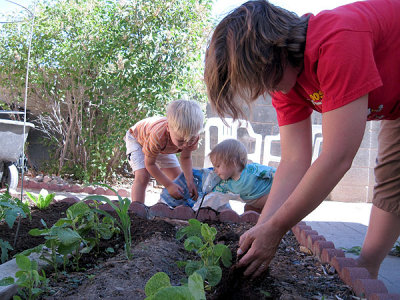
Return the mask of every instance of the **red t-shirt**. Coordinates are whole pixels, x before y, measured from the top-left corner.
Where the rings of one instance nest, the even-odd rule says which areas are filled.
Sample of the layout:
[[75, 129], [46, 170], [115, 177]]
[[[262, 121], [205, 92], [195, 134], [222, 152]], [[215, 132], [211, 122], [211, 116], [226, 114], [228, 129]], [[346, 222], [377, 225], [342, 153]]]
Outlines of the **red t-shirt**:
[[315, 16], [310, 16], [307, 33], [304, 61], [304, 68], [299, 75], [295, 86], [288, 94], [277, 92], [272, 95], [272, 103], [277, 112], [279, 126], [295, 123], [306, 119], [313, 110], [324, 113], [342, 107], [368, 93], [368, 120], [395, 119], [400, 118], [400, 0], [372, 0], [352, 3], [332, 10], [323, 11]]

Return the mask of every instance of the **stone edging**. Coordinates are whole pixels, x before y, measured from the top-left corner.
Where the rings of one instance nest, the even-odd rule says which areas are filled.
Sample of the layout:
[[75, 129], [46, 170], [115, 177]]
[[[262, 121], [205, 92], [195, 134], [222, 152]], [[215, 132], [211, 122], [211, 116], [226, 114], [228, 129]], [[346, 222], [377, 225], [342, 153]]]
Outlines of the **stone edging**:
[[366, 298], [370, 300], [400, 300], [400, 294], [389, 294], [385, 285], [381, 280], [375, 279], [371, 279], [370, 275], [366, 268], [358, 267], [355, 259], [351, 258], [346, 258], [343, 251], [335, 248], [333, 242], [327, 241], [324, 236], [318, 235], [318, 232], [314, 230], [304, 222], [301, 221], [291, 229], [299, 243], [301, 245], [311, 250], [314, 256], [315, 256], [323, 263], [327, 263], [334, 267], [342, 281], [351, 287], [358, 297]]

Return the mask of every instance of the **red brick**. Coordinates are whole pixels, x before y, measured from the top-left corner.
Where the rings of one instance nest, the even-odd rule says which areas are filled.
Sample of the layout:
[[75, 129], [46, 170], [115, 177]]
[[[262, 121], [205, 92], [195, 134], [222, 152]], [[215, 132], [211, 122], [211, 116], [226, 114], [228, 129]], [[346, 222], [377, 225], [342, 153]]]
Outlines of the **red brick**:
[[89, 194], [93, 194], [94, 192], [94, 188], [89, 186], [85, 186], [87, 187], [84, 187], [82, 192], [85, 193]]
[[40, 183], [33, 181], [29, 184], [29, 188], [32, 189], [40, 189], [41, 187]]
[[382, 281], [374, 279], [358, 279], [354, 281], [353, 289], [357, 296], [369, 299], [370, 295], [375, 294], [384, 293], [388, 293], [388, 291], [386, 287]]
[[318, 232], [314, 230], [301, 230], [298, 241], [300, 244], [307, 247], [307, 237], [310, 235], [318, 235]]
[[208, 220], [212, 221], [216, 221], [217, 220], [217, 216], [216, 212], [212, 209], [207, 207], [203, 208], [200, 208], [197, 218], [198, 220], [202, 222]]
[[102, 187], [96, 187], [94, 190], [94, 194], [99, 195], [105, 195], [106, 189]]
[[311, 226], [305, 225], [297, 225], [292, 228], [292, 231], [298, 241], [300, 240], [300, 235], [303, 230], [312, 230]]
[[221, 211], [218, 216], [218, 220], [221, 222], [232, 223], [238, 223], [240, 222], [240, 218], [238, 214], [234, 211], [231, 209], [228, 209]]
[[147, 218], [147, 207], [143, 204], [136, 201], [135, 201], [130, 204], [129, 211], [131, 211], [135, 214], [145, 218]]
[[119, 189], [118, 192], [118, 194], [122, 197], [129, 197], [129, 192], [127, 190], [123, 189]]
[[173, 212], [173, 210], [167, 205], [163, 203], [157, 203], [149, 208], [149, 217], [155, 217], [153, 216], [162, 217], [172, 218]]
[[69, 188], [71, 188], [71, 192], [77, 193], [81, 193], [83, 192], [83, 188], [81, 186], [74, 184], [76, 185], [73, 185]]
[[341, 273], [343, 268], [346, 267], [357, 267], [357, 263], [356, 262], [353, 258], [339, 257], [333, 257], [330, 263], [336, 270], [339, 274]]
[[332, 261], [333, 257], [345, 257], [345, 255], [343, 251], [339, 249], [331, 248], [324, 248], [322, 251], [320, 258], [321, 262], [324, 263], [329, 263]]
[[307, 248], [311, 249], [313, 248], [313, 244], [317, 241], [326, 241], [325, 237], [321, 235], [308, 235], [307, 238]]
[[371, 295], [370, 294], [369, 300], [400, 300], [400, 294], [395, 294], [379, 293], [375, 293]]
[[79, 198], [75, 197], [67, 197], [59, 201], [60, 202], [70, 203], [71, 205], [76, 203], [80, 201]]
[[260, 215], [259, 213], [252, 211], [245, 211], [240, 217], [240, 222], [244, 223], [245, 222], [254, 224], [257, 223], [258, 219]]
[[116, 193], [110, 189], [106, 189], [105, 194], [103, 195], [112, 196], [116, 196]]
[[113, 212], [114, 210], [114, 209], [110, 204], [106, 203], [102, 204], [99, 207], [100, 210], [103, 210], [107, 212]]
[[369, 273], [367, 269], [362, 267], [343, 267], [341, 273], [340, 271], [339, 276], [348, 286], [353, 286], [356, 280], [359, 279], [369, 279], [371, 278]]
[[313, 254], [319, 258], [321, 258], [322, 253], [323, 249], [328, 248], [335, 248], [334, 243], [330, 241], [318, 240], [313, 243], [312, 247], [311, 251], [312, 249]]
[[173, 213], [172, 216], [174, 219], [187, 220], [195, 217], [195, 213], [192, 208], [191, 208], [187, 206], [181, 205], [176, 207], [173, 209]]

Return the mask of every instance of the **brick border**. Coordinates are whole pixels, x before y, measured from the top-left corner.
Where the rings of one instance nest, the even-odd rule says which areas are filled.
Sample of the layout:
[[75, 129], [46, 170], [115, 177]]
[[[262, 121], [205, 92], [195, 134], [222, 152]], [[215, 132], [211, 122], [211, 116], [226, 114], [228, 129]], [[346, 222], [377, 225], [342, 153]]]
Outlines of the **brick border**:
[[[346, 258], [343, 251], [335, 248], [334, 243], [330, 241], [326, 241], [325, 237], [320, 235], [303, 221], [301, 221], [291, 229], [300, 245], [310, 249], [314, 256], [319, 259], [322, 263], [327, 263], [334, 267], [342, 281], [351, 287], [358, 297], [376, 300], [400, 300], [400, 294], [389, 294], [387, 289], [384, 283], [377, 279], [371, 279], [367, 269], [359, 267], [354, 259], [350, 258]], [[139, 203], [131, 203], [130, 211], [142, 217], [150, 219], [157, 217], [161, 217], [173, 219], [187, 220], [195, 216], [194, 210], [186, 206], [179, 206], [174, 209], [163, 203], [158, 203], [150, 207]], [[62, 191], [78, 193], [83, 193], [109, 196], [116, 195], [111, 190], [99, 187], [72, 185], [62, 185], [44, 181], [42, 182], [37, 182], [28, 178], [24, 180], [24, 187], [32, 189], [46, 189], [58, 192]], [[201, 208], [198, 217], [201, 222], [206, 220], [223, 222], [240, 223], [246, 222], [254, 224], [258, 221], [259, 214], [250, 210], [239, 215], [234, 211], [229, 209], [218, 212], [210, 208]], [[59, 201], [65, 201], [72, 203], [79, 201], [77, 197], [67, 197]], [[122, 197], [128, 197], [129, 191], [120, 188], [117, 192]], [[112, 208], [105, 204], [101, 208], [105, 210], [112, 210]]]
[[346, 258], [343, 251], [335, 248], [333, 242], [327, 241], [314, 230], [303, 221], [301, 221], [291, 229], [293, 232], [300, 245], [309, 248], [312, 252], [321, 262], [329, 264], [333, 266], [344, 283], [350, 286], [358, 297], [376, 300], [400, 300], [400, 294], [389, 294], [385, 285], [381, 280], [375, 279], [371, 279], [370, 275], [366, 268], [358, 267], [355, 259], [351, 258]]

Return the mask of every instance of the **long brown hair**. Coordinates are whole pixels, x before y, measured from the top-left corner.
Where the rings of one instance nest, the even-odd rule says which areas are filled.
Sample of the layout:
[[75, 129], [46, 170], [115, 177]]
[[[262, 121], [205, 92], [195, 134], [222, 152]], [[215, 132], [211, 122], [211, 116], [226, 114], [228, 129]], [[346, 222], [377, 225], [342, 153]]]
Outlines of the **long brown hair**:
[[260, 96], [267, 92], [273, 91], [277, 84], [281, 81], [285, 67], [289, 63], [294, 67], [300, 67], [303, 63], [307, 27], [309, 16], [299, 17], [294, 13], [273, 5], [264, 0], [246, 2], [227, 15], [216, 27], [206, 52], [204, 79], [207, 87], [208, 96], [213, 108], [221, 118], [228, 114], [235, 119], [241, 118], [247, 119], [241, 107], [241, 103], [244, 99], [248, 106]]

